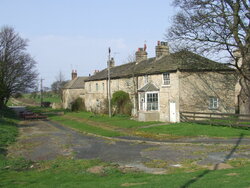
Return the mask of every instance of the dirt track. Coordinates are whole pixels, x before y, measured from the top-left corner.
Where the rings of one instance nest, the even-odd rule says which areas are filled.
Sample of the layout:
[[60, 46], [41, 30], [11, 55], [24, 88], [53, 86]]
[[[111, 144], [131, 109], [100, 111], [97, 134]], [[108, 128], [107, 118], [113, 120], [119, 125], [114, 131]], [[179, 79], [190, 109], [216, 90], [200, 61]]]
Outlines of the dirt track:
[[[157, 143], [157, 144], [127, 140], [128, 141], [120, 141], [107, 139], [86, 135], [49, 121], [23, 121], [20, 125], [20, 135], [17, 142], [9, 148], [9, 156], [20, 157], [36, 161], [37, 160], [47, 160], [54, 159], [61, 156], [78, 159], [100, 159], [104, 161], [116, 163], [125, 166], [131, 166], [150, 173], [160, 173], [174, 165], [183, 166], [189, 163], [205, 166], [209, 166], [226, 162], [233, 159], [250, 159], [250, 145], [243, 145], [239, 139], [235, 139], [235, 144], [211, 144], [207, 145], [202, 143], [198, 144], [172, 143]], [[150, 168], [146, 167], [145, 164], [150, 164]], [[165, 169], [152, 167], [162, 167], [163, 165]]]

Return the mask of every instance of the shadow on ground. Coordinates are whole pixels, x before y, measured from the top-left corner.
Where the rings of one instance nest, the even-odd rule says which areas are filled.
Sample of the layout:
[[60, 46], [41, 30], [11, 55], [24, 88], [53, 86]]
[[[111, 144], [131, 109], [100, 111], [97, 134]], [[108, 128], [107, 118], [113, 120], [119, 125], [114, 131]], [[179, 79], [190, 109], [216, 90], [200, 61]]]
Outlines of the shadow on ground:
[[[196, 177], [197, 178], [192, 179], [184, 184], [184, 185], [181, 186], [181, 188], [186, 188], [190, 186], [196, 182], [200, 179], [207, 175], [207, 174], [212, 173], [217, 170], [218, 170], [218, 168], [220, 164], [221, 163], [217, 163], [216, 165], [215, 163], [213, 170], [206, 170], [201, 174]], [[231, 160], [232, 155], [233, 155], [240, 144], [244, 136], [245, 135], [241, 134], [238, 139], [236, 143], [228, 155], [224, 157], [223, 163], [226, 163], [230, 158]]]

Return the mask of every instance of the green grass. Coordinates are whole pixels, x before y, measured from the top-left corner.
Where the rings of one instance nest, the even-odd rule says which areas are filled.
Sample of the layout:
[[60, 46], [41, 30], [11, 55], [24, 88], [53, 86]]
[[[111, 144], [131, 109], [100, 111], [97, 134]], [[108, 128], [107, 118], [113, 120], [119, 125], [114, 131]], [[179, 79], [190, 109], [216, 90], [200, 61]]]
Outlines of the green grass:
[[135, 128], [154, 124], [159, 123], [161, 122], [140, 122], [130, 119], [130, 117], [128, 116], [117, 115], [110, 118], [108, 115], [94, 115], [93, 113], [87, 112], [81, 112], [77, 113], [68, 113], [68, 115], [70, 115], [74, 117], [83, 118], [98, 122], [102, 122], [116, 127], [127, 128]]
[[[93, 122], [104, 123], [113, 127], [123, 128], [136, 130], [137, 134], [142, 136], [145, 134], [146, 137], [159, 138], [161, 139], [175, 137], [195, 137], [199, 136], [214, 137], [230, 138], [235, 137], [239, 137], [240, 135], [244, 135], [244, 137], [250, 137], [250, 129], [244, 129], [232, 127], [224, 126], [217, 126], [200, 124], [190, 123], [180, 123], [161, 125], [148, 128], [140, 128], [140, 127], [159, 123], [161, 122], [139, 122], [131, 119], [127, 116], [114, 116], [110, 118], [106, 115], [97, 115], [90, 112], [72, 112], [65, 110], [54, 110], [49, 108], [33, 107], [30, 109], [36, 112], [52, 112], [63, 111], [67, 116], [74, 117], [81, 119], [90, 120]], [[76, 120], [69, 120], [62, 116], [51, 115], [51, 119], [58, 122], [79, 130], [92, 133], [97, 133], [104, 136], [109, 136], [107, 135], [115, 136], [120, 134], [116, 131], [107, 130], [100, 127], [94, 127], [90, 125], [85, 124]], [[121, 136], [124, 133], [120, 133]], [[108, 133], [104, 132], [107, 131]]]
[[0, 117], [0, 156], [5, 149], [8, 145], [15, 141], [15, 139], [18, 133], [17, 124], [18, 120], [17, 120], [15, 115], [14, 112], [6, 108], [2, 113], [2, 115], [4, 116]]
[[[185, 187], [217, 187], [221, 188], [226, 187], [235, 187], [239, 188], [244, 187], [249, 187], [250, 183], [249, 175], [250, 173], [250, 163], [245, 164], [233, 169], [219, 170], [215, 171], [201, 170], [194, 172], [177, 171], [171, 174], [157, 175], [135, 172], [129, 172], [125, 173], [118, 169], [116, 165], [103, 162], [99, 160], [77, 160], [61, 158], [54, 160], [35, 162], [17, 158], [13, 159], [6, 158], [2, 152], [0, 155], [0, 187], [11, 187], [9, 188], [22, 187], [82, 187], [86, 188], [99, 187], [110, 188], [123, 187], [126, 185], [130, 185], [130, 187], [141, 187], [145, 188], [152, 187], [169, 187], [174, 188]], [[13, 114], [13, 112], [6, 110], [3, 117], [0, 120], [0, 139], [1, 151], [5, 150], [8, 145], [14, 142], [18, 133], [16, 125], [18, 121]], [[84, 126], [84, 130], [89, 130], [94, 132], [99, 130], [92, 129], [87, 125], [77, 124], [74, 122], [70, 122], [66, 119], [58, 119], [62, 122], [72, 124], [73, 128]], [[95, 166], [102, 166], [103, 170], [97, 174], [91, 173], [88, 169]], [[52, 118], [58, 118], [56, 115]], [[111, 133], [104, 133], [108, 135]]]
[[91, 133], [103, 136], [111, 137], [120, 136], [124, 134], [117, 132], [100, 128], [101, 127], [96, 127], [86, 124], [88, 123], [79, 122], [65, 118], [64, 118], [60, 116], [53, 116], [55, 117], [51, 117], [51, 119], [60, 123], [68, 127], [70, 127], [84, 132]]
[[167, 134], [179, 136], [192, 136], [190, 137], [197, 136], [220, 137], [238, 137], [243, 134], [245, 136], [249, 137], [250, 135], [250, 129], [247, 130], [229, 127], [217, 126], [208, 125], [204, 125], [192, 123], [177, 123], [175, 124], [164, 125], [148, 128], [146, 128], [140, 129], [140, 131], [157, 134]]
[[[59, 95], [55, 94], [51, 94], [47, 95], [49, 94], [44, 94], [43, 97], [43, 101], [54, 103], [60, 103], [61, 101], [61, 99]], [[23, 97], [29, 99], [31, 99], [38, 103], [39, 103], [41, 102], [40, 95], [38, 95], [34, 98], [31, 97], [31, 94], [24, 94]]]
[[[250, 183], [249, 175], [250, 173], [250, 165], [238, 168], [214, 171], [204, 170], [189, 173], [185, 172], [161, 175], [156, 175], [132, 172], [124, 173], [117, 169], [115, 165], [108, 164], [97, 160], [64, 160], [58, 159], [58, 160], [35, 163], [36, 169], [31, 169], [21, 170], [5, 169], [0, 171], [0, 187], [68, 187], [82, 187], [86, 188], [101, 187], [111, 188], [124, 187], [124, 185], [135, 185], [133, 187], [141, 187], [145, 188], [150, 187], [163, 188], [164, 187], [178, 188], [183, 186], [190, 187], [215, 187], [226, 188], [235, 187], [239, 188], [244, 187], [249, 187]], [[87, 169], [94, 166], [103, 166], [103, 171], [96, 174], [90, 173]]]

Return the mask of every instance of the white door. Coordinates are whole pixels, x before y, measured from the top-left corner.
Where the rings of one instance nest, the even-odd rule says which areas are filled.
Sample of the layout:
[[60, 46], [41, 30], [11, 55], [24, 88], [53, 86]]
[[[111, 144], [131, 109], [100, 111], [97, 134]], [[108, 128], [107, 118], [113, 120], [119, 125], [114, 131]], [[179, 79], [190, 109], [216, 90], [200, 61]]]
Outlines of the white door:
[[175, 122], [173, 123], [177, 122], [176, 113], [176, 103], [174, 102], [170, 102], [170, 122]]

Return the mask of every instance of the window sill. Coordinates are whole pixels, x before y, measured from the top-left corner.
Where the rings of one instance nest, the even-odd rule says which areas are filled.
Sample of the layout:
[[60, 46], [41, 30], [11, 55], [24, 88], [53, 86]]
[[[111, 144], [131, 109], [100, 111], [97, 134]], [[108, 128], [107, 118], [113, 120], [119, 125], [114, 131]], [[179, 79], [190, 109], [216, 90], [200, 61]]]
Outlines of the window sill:
[[170, 88], [172, 86], [170, 85], [163, 85], [160, 87], [165, 88]]
[[216, 108], [207, 108], [210, 110], [218, 110], [220, 108], [218, 107]]
[[139, 112], [148, 113], [160, 112], [158, 111], [160, 110], [152, 110], [148, 111], [144, 110], [139, 110]]

